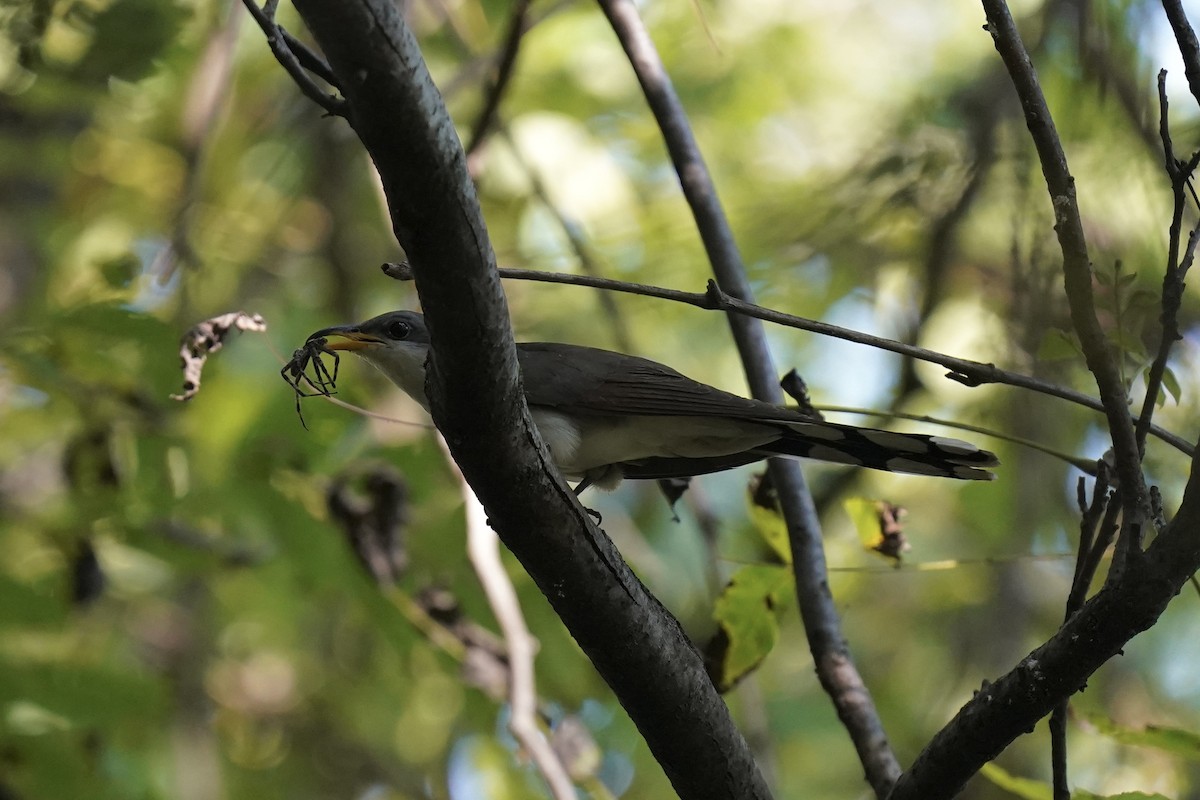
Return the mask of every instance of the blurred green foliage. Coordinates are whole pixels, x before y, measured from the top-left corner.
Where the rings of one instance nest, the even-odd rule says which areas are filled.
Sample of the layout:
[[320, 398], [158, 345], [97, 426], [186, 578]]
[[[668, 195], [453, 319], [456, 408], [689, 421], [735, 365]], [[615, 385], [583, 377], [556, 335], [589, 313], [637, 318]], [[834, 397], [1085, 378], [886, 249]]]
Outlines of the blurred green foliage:
[[[506, 713], [478, 676], [464, 677], [465, 648], [426, 601], [435, 587], [452, 596], [453, 618], [478, 633], [495, 626], [465, 557], [460, 491], [420, 412], [362, 366], [344, 359], [338, 397], [417, 426], [369, 419], [317, 400], [305, 400], [306, 432], [278, 372], [289, 353], [314, 329], [416, 304], [411, 288], [380, 276], [378, 263], [399, 258], [369, 163], [344, 122], [326, 118], [292, 86], [241, 8], [212, 0], [5, 0], [0, 3], [0, 652], [0, 794], [24, 798], [497, 798], [545, 796], [540, 781], [504, 729]], [[643, 12], [691, 117], [763, 303], [1087, 388], [1089, 379], [1071, 345], [1046, 194], [1011, 92], [972, 4], [760, 2], [644, 3]], [[813, 466], [837, 600], [850, 644], [902, 761], [908, 762], [983, 680], [1006, 670], [1057, 628], [1071, 572], [1076, 472], [1041, 454], [987, 441], [1004, 459], [999, 482], [974, 486]], [[599, 9], [584, 3], [536, 3], [514, 80], [478, 166], [481, 203], [502, 265], [579, 270], [563, 221], [581, 236], [603, 275], [699, 291], [708, 276], [703, 250], [635, 81]], [[816, 679], [771, 532], [746, 501], [749, 469], [699, 480], [681, 503], [679, 523], [651, 485], [588, 497], [628, 559], [702, 646], [721, 628], [764, 645], [741, 657], [730, 702], [780, 797], [862, 797], [862, 769]], [[1124, 353], [1134, 399], [1157, 336], [1154, 304], [1164, 260], [1170, 196], [1157, 148], [1153, 72], [1178, 60], [1153, 3], [1016, 3], [1079, 184], [1106, 326]], [[1109, 733], [1118, 729], [1196, 730], [1200, 705], [1196, 597], [1184, 594], [1159, 624], [1097, 675], [1078, 702], [1116, 727], [1071, 726], [1072, 779], [1091, 792], [1197, 797], [1195, 758]], [[771, 330], [780, 365], [799, 367], [818, 401], [956, 418], [1095, 458], [1105, 450], [1101, 418], [1063, 403], [999, 388], [966, 389], [933, 368], [788, 330]], [[617, 296], [612, 317], [591, 290], [510, 283], [509, 297], [518, 336], [626, 348], [737, 391], [744, 385], [723, 321], [713, 314], [638, 297]], [[579, 723], [593, 740], [580, 785], [590, 797], [665, 798], [671, 789], [632, 726], [526, 576], [508, 563], [539, 643], [538, 684], [548, 718], [562, 730]], [[506, 2], [412, 3], [410, 16], [465, 139], [510, 11]], [[198, 397], [179, 405], [178, 338], [197, 321], [238, 308], [264, 315], [267, 333], [234, 335], [209, 362]], [[367, 503], [373, 474], [400, 476], [404, 532], [365, 551], [326, 502], [338, 486]], [[906, 565], [894, 570], [864, 548], [843, 501], [885, 499], [908, 508]], [[1197, 409], [1196, 300], [1188, 293], [1161, 423], [1192, 437]], [[1000, 759], [1008, 773], [1046, 780], [1049, 741], [1042, 726]], [[1170, 510], [1188, 475], [1185, 457], [1153, 442], [1146, 463]], [[1172, 123], [1178, 153], [1197, 146], [1196, 112], [1171, 65]], [[362, 566], [372, 555], [407, 569], [384, 590]], [[767, 579], [753, 597], [720, 593], [734, 575]], [[976, 780], [968, 797], [1011, 796], [989, 780]], [[303, 26], [285, 6], [284, 25], [303, 36]]]

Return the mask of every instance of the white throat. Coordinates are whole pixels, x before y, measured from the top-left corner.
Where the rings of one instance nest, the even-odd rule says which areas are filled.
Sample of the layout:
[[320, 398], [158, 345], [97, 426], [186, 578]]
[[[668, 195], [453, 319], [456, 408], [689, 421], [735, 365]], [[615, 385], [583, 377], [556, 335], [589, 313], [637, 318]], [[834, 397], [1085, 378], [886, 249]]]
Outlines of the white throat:
[[428, 346], [404, 343], [400, 343], [394, 346], [372, 347], [357, 351], [360, 355], [386, 375], [390, 380], [421, 405], [425, 410], [429, 412], [429, 403], [425, 393], [425, 363], [428, 352]]

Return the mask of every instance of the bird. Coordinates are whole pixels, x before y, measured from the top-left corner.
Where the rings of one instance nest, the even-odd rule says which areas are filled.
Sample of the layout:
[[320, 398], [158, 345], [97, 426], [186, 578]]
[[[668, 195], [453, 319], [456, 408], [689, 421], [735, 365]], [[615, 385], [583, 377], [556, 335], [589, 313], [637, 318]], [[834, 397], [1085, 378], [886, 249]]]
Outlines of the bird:
[[[527, 402], [533, 419], [557, 467], [568, 480], [578, 482], [576, 493], [592, 485], [610, 491], [623, 480], [683, 478], [726, 470], [775, 456], [812, 459], [891, 472], [969, 480], [992, 480], [995, 476], [988, 468], [999, 465], [996, 455], [963, 440], [933, 435], [903, 433], [827, 422], [811, 414], [736, 395], [690, 378], [659, 362], [613, 351], [564, 343], [532, 342], [515, 345]], [[349, 351], [382, 371], [388, 379], [428, 411], [429, 402], [425, 392], [425, 366], [431, 339], [422, 313], [398, 309], [355, 324], [330, 327], [311, 333], [306, 343], [327, 351]]]

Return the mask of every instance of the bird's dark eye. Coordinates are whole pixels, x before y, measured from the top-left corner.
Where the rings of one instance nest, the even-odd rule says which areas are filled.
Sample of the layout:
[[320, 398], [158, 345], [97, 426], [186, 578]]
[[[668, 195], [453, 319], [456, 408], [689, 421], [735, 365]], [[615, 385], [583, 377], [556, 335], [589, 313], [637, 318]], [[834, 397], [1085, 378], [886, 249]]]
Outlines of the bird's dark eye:
[[411, 326], [407, 323], [396, 320], [387, 325], [386, 332], [389, 337], [399, 341], [407, 338], [411, 331]]

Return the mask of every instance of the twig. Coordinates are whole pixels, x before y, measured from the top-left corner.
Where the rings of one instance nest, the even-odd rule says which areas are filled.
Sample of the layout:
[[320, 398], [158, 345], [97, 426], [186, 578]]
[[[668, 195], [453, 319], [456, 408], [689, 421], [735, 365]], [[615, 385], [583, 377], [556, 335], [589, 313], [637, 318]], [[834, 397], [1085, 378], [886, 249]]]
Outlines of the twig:
[[[463, 91], [476, 87], [488, 73], [493, 73], [504, 54], [503, 45], [500, 50], [484, 53], [479, 53], [445, 3], [429, 0], [428, 4], [447, 24], [445, 28], [461, 62], [455, 74], [441, 83], [440, 89], [447, 102]], [[524, 29], [525, 34], [553, 16], [573, 6], [575, 0], [555, 0], [551, 3], [545, 1], [539, 4], [536, 11], [532, 9], [526, 15]]]
[[325, 60], [281, 26], [277, 26], [279, 33], [288, 49], [293, 53], [301, 66], [315, 74], [328, 84], [340, 90], [340, 85], [337, 78]]
[[[1109, 478], [1107, 465], [1102, 460], [1096, 464], [1096, 479], [1089, 504], [1086, 499], [1084, 479], [1080, 478], [1078, 486], [1079, 503], [1081, 514], [1080, 535], [1073, 578], [1065, 606], [1064, 622], [1069, 622], [1082, 607], [1099, 563], [1110, 543], [1116, 528], [1116, 515], [1121, 506], [1116, 497], [1109, 495]], [[1054, 800], [1069, 800], [1070, 796], [1067, 775], [1066, 727], [1069, 708], [1069, 697], [1064, 697], [1055, 707], [1050, 717], [1052, 780]]]
[[[503, 635], [508, 661], [510, 719], [508, 725], [510, 731], [529, 755], [546, 782], [556, 800], [576, 800], [575, 788], [564, 766], [538, 724], [537, 695], [535, 687], [534, 662], [537, 644], [525, 623], [515, 590], [501, 561], [498, 538], [488, 525], [486, 512], [461, 474], [455, 466], [466, 509], [468, 557], [483, 589]], [[454, 466], [455, 462], [440, 434], [438, 440], [446, 454], [448, 463]]]
[[[579, 222], [569, 216], [553, 202], [540, 175], [534, 166], [529, 164], [508, 131], [503, 128], [499, 133], [506, 141], [517, 162], [523, 167], [530, 181], [533, 193], [553, 216], [563, 232], [578, 261], [579, 267], [586, 275], [599, 278], [600, 269], [592, 253]], [[609, 293], [599, 293], [598, 301], [612, 331], [614, 340], [620, 349], [627, 352], [631, 349], [631, 338], [628, 327], [619, 312], [615, 302]]]
[[1192, 95], [1200, 102], [1200, 46], [1195, 33], [1188, 21], [1180, 0], [1163, 0], [1163, 7], [1179, 47], [1185, 67], [1185, 72]]
[[486, 90], [484, 103], [474, 124], [471, 129], [471, 135], [465, 151], [469, 161], [481, 145], [495, 124], [500, 102], [513, 74], [523, 36], [528, 28], [528, 13], [530, 0], [516, 0], [511, 10], [505, 42], [497, 64], [495, 76]]
[[1168, 258], [1164, 273], [1161, 298], [1161, 335], [1158, 349], [1149, 369], [1143, 403], [1136, 430], [1139, 452], [1144, 453], [1144, 443], [1157, 403], [1170, 352], [1175, 342], [1182, 338], [1178, 325], [1178, 312], [1182, 302], [1185, 275], [1193, 260], [1200, 228], [1190, 233], [1182, 261], [1180, 261], [1180, 243], [1182, 232], [1184, 211], [1187, 203], [1186, 190], [1191, 180], [1194, 164], [1184, 163], [1176, 158], [1169, 130], [1168, 101], [1166, 90], [1166, 69], [1158, 73], [1158, 92], [1160, 107], [1160, 133], [1164, 154], [1164, 166], [1171, 183], [1173, 199], [1173, 212], [1169, 230]]
[[[872, 699], [852, 660], [828, 586], [821, 529], [813, 499], [798, 464], [773, 458], [767, 466], [778, 493], [787, 526], [801, 614], [821, 685], [831, 699], [855, 747], [869, 782], [879, 798], [885, 797], [901, 771], [890, 746]], [[682, 106], [633, 0], [598, 0], [627, 55], [662, 134], [715, 275], [723, 291], [747, 302], [754, 299], [732, 232]], [[726, 314], [753, 394], [757, 399], [780, 404], [783, 398], [763, 327], [746, 316]]]
[[310, 70], [337, 87], [337, 82], [328, 78], [333, 77], [333, 71], [326, 62], [279, 26], [275, 21], [276, 0], [269, 0], [261, 9], [255, 0], [243, 0], [244, 5], [265, 35], [268, 44], [276, 59], [293, 80], [304, 95], [313, 101], [331, 115], [347, 117], [346, 101], [326, 92], [308, 75]]
[[1004, 0], [983, 0], [989, 31], [1020, 99], [1032, 140], [1038, 153], [1054, 212], [1056, 232], [1062, 252], [1065, 289], [1073, 325], [1078, 335], [1087, 366], [1094, 376], [1114, 446], [1116, 471], [1123, 489], [1122, 495], [1129, 510], [1144, 503], [1146, 495], [1134, 427], [1128, 411], [1126, 393], [1111, 351], [1095, 312], [1091, 267], [1074, 184], [1062, 146], [1035, 71]]
[[[950, 371], [946, 377], [972, 387], [988, 383], [1006, 384], [1060, 398], [1107, 414], [1108, 410], [1103, 402], [1083, 393], [1042, 380], [998, 368], [992, 364], [956, 358], [922, 348], [842, 328], [825, 323], [796, 317], [742, 302], [734, 298], [718, 297], [716, 301], [719, 306], [768, 321], [864, 344], [944, 366]], [[1191, 456], [1194, 450], [1192, 444], [1178, 436], [1153, 425], [1151, 431], [1159, 438]], [[1125, 409], [1126, 421], [1132, 430], [1132, 416]]]
[[[950, 370], [946, 377], [971, 387], [994, 383], [1013, 386], [1054, 397], [1101, 412], [1105, 410], [1101, 401], [1078, 391], [1036, 378], [999, 368], [992, 364], [954, 357], [924, 348], [864, 333], [828, 323], [787, 314], [730, 297], [711, 284], [707, 293], [697, 293], [590, 276], [500, 267], [501, 278], [536, 281], [596, 288], [678, 302], [706, 310], [726, 310], [765, 321], [873, 347], [942, 366]], [[1190, 442], [1156, 425], [1151, 425], [1148, 432], [1191, 457], [1194, 449]], [[387, 263], [382, 268], [385, 274], [397, 280], [412, 280], [412, 271], [405, 264]]]
[[[996, 133], [1001, 117], [999, 113], [992, 112], [985, 115], [970, 113], [968, 138], [973, 154], [966, 179], [962, 185], [957, 197], [932, 223], [928, 237], [927, 252], [920, 275], [921, 291], [920, 305], [913, 322], [903, 334], [904, 341], [910, 343], [917, 341], [925, 324], [946, 295], [952, 282], [945, 278], [956, 254], [956, 246], [960, 230], [982, 192], [987, 176], [998, 159], [995, 144]], [[904, 361], [892, 405], [897, 407], [920, 385], [916, 377], [915, 364], [911, 361]]]

